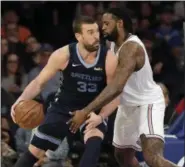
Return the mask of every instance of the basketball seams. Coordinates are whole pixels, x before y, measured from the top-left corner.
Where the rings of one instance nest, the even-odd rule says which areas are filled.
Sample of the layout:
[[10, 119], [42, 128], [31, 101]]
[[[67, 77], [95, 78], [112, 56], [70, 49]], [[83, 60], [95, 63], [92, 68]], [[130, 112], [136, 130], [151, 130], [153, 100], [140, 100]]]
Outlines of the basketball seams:
[[[20, 120], [21, 122], [21, 118], [22, 120], [28, 113], [29, 112], [34, 108], [35, 108], [36, 105], [41, 105], [39, 103], [35, 102], [35, 106], [34, 104], [32, 108], [29, 109], [31, 110], [28, 110], [17, 122], [16, 120], [17, 124]], [[29, 102], [28, 100], [27, 102]]]

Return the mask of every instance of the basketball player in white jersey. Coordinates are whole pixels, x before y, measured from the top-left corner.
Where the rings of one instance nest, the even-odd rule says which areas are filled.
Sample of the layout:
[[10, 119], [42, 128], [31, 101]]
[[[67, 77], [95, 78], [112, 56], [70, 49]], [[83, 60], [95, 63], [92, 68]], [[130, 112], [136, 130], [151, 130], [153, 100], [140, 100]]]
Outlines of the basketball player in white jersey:
[[[115, 43], [114, 50], [118, 57], [119, 61], [115, 77], [111, 84], [107, 86], [95, 100], [82, 110], [76, 111], [74, 116], [71, 120], [71, 129], [74, 133], [78, 128], [88, 117], [89, 113], [91, 113], [89, 118], [86, 122], [88, 125], [86, 131], [93, 127], [91, 126], [96, 126], [112, 113], [117, 106], [115, 98], [120, 95], [120, 103], [115, 121], [113, 144], [115, 148], [115, 155], [117, 160], [121, 167], [139, 167], [139, 163], [135, 157], [135, 151], [143, 151], [144, 158], [149, 167], [175, 167], [177, 166], [163, 157], [164, 141], [164, 132], [163, 125], [165, 106], [164, 96], [160, 87], [153, 81], [153, 74], [145, 47], [141, 40], [135, 35], [130, 34], [132, 31], [132, 24], [131, 19], [125, 11], [124, 9], [116, 8], [110, 8], [103, 16], [103, 32], [109, 41], [113, 41]], [[112, 100], [112, 106], [102, 111], [98, 116], [91, 112], [99, 109]]]

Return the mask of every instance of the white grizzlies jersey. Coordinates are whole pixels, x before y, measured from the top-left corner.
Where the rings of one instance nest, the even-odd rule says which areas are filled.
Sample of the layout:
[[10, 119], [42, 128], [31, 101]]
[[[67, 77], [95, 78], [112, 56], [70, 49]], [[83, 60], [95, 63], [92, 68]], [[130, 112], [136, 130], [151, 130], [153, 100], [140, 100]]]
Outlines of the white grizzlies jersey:
[[[131, 35], [121, 46], [118, 50], [116, 54], [118, 56], [120, 50], [123, 45], [129, 41], [132, 41], [137, 43], [143, 48], [145, 55], [145, 62], [143, 67], [138, 71], [133, 73], [129, 78], [125, 86], [121, 95], [121, 105], [136, 106], [150, 104], [161, 102], [164, 102], [164, 97], [161, 89], [159, 85], [157, 85], [153, 79], [153, 73], [150, 64], [147, 52], [146, 51], [145, 47], [141, 40], [135, 35]], [[113, 52], [114, 50], [115, 44], [113, 43], [112, 42], [110, 48]]]

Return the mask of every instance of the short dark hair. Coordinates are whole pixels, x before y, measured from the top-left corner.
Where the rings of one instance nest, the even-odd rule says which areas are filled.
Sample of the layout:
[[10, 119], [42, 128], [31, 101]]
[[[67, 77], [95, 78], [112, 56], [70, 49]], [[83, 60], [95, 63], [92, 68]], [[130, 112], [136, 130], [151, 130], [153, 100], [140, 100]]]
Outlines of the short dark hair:
[[110, 8], [104, 13], [109, 13], [113, 15], [114, 17], [115, 15], [115, 19], [121, 19], [124, 23], [124, 27], [128, 34], [129, 33], [133, 33], [132, 22], [132, 20], [129, 14], [129, 13], [128, 9], [121, 7], [112, 7], [114, 8]]
[[75, 19], [73, 22], [73, 29], [74, 33], [80, 33], [81, 31], [82, 24], [93, 24], [97, 22], [91, 17], [87, 16], [80, 16], [76, 18]]

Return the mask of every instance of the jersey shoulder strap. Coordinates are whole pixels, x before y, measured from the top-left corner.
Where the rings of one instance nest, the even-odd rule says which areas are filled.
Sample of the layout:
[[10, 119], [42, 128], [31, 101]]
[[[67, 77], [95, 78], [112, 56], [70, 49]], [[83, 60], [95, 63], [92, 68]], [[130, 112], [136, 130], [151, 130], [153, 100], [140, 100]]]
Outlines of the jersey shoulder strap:
[[102, 62], [104, 66], [105, 65], [107, 53], [109, 49], [106, 45], [101, 44], [100, 47], [100, 54], [99, 61], [101, 64]]
[[69, 46], [69, 51], [70, 55], [74, 55], [72, 54], [76, 53], [76, 47], [77, 43], [75, 41], [74, 43], [70, 43]]

